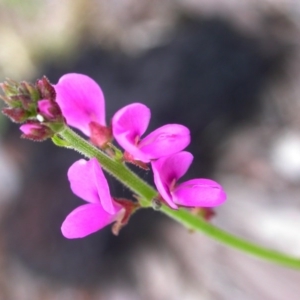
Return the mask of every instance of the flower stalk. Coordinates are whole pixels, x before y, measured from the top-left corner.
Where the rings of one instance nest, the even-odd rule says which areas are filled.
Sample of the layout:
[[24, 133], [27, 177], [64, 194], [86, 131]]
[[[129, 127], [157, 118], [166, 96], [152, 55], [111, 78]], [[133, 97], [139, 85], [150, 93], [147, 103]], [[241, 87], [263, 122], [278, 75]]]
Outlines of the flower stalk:
[[[185, 208], [208, 209], [221, 204], [226, 200], [226, 194], [221, 185], [211, 180], [198, 178], [177, 184], [178, 179], [184, 175], [193, 160], [193, 155], [183, 150], [190, 142], [190, 130], [181, 124], [168, 124], [158, 128], [145, 137], [141, 138], [148, 126], [151, 114], [149, 108], [140, 103], [134, 103], [119, 110], [114, 116], [110, 126], [106, 126], [104, 97], [101, 89], [94, 80], [84, 74], [65, 74], [56, 85], [52, 85], [45, 76], [34, 84], [9, 80], [0, 84], [5, 95], [0, 97], [8, 105], [1, 111], [13, 121], [21, 124], [22, 137], [36, 141], [42, 141], [50, 137], [55, 145], [77, 151], [90, 160], [80, 159], [69, 168], [68, 175], [72, 192], [87, 202], [72, 211], [66, 218], [61, 228], [64, 236], [68, 238], [82, 238], [114, 222], [113, 231], [116, 235], [138, 207], [146, 208], [153, 207], [189, 229], [200, 232], [220, 243], [258, 258], [290, 268], [300, 269], [300, 259], [281, 252], [266, 248], [229, 233], [207, 222], [211, 213], [207, 210], [208, 215], [196, 215]], [[126, 199], [115, 199], [110, 195], [108, 183], [103, 173], [102, 168], [130, 189], [138, 200], [138, 204]], [[148, 169], [147, 163], [151, 163], [157, 190], [141, 179], [127, 167], [124, 160]], [[90, 143], [68, 127], [74, 127], [90, 138]], [[113, 137], [125, 151], [124, 153], [111, 144]]]
[[[263, 247], [234, 235], [221, 229], [206, 221], [202, 218], [194, 215], [186, 209], [173, 210], [165, 205], [162, 205], [160, 211], [187, 228], [196, 231], [200, 232], [220, 243], [235, 249], [251, 255], [251, 256], [287, 267], [296, 269], [300, 269], [300, 258], [297, 258], [284, 253]], [[122, 163], [118, 161], [115, 161], [100, 150], [82, 138], [67, 126], [59, 133], [59, 134], [62, 139], [66, 141], [68, 145], [67, 147], [74, 149], [88, 158], [95, 157], [106, 171], [125, 185], [138, 196], [141, 207], [152, 207], [152, 201], [157, 195], [157, 191], [132, 172]]]

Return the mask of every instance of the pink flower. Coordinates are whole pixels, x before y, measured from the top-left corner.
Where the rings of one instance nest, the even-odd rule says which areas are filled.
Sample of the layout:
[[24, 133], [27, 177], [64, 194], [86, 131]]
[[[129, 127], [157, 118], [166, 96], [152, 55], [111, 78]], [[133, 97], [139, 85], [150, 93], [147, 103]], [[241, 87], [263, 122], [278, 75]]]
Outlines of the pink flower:
[[56, 93], [56, 100], [60, 107], [68, 125], [72, 126], [82, 131], [85, 135], [89, 136], [91, 135], [89, 123], [95, 122], [105, 127], [105, 103], [102, 91], [98, 84], [92, 79], [85, 75], [73, 73], [64, 75], [60, 78], [58, 83], [54, 86]]
[[154, 175], [154, 181], [160, 195], [171, 208], [178, 209], [178, 206], [193, 207], [213, 207], [222, 204], [226, 199], [226, 195], [221, 186], [217, 182], [207, 179], [195, 179], [189, 180], [180, 184], [177, 184], [178, 179], [185, 174], [192, 162], [193, 158], [191, 153], [183, 151], [160, 159], [151, 163]]
[[150, 109], [141, 103], [133, 103], [122, 108], [114, 115], [112, 121], [113, 135], [122, 148], [135, 159], [146, 163], [151, 160], [170, 155], [178, 152], [185, 148], [190, 142], [190, 133], [189, 129], [182, 125], [176, 124], [169, 124], [158, 128], [142, 139], [141, 138], [148, 126], [151, 116]]
[[94, 157], [88, 161], [82, 159], [74, 163], [69, 169], [68, 176], [73, 193], [89, 203], [78, 207], [71, 212], [66, 218], [62, 225], [61, 229], [63, 234], [66, 238], [82, 238], [101, 229], [111, 223], [118, 220], [124, 216], [125, 210], [122, 206], [113, 200], [110, 194], [108, 183], [98, 162]]

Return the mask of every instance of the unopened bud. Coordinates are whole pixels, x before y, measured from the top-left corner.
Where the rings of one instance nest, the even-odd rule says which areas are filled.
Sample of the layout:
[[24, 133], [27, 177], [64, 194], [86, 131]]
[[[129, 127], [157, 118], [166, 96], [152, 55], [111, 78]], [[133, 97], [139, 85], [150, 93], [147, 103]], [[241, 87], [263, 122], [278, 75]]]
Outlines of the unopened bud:
[[54, 134], [52, 130], [50, 128], [43, 124], [41, 124], [38, 122], [32, 121], [28, 121], [28, 122], [20, 126], [20, 130], [24, 133], [20, 136], [23, 138], [29, 139], [35, 141], [43, 141], [53, 136]]
[[38, 90], [33, 84], [24, 81], [20, 83], [20, 86], [22, 89], [23, 94], [27, 94], [30, 99], [35, 102], [42, 98], [41, 97]]
[[29, 95], [22, 94], [18, 94], [10, 97], [11, 101], [18, 104], [18, 106], [21, 105], [25, 110], [29, 110], [33, 107], [31, 103], [31, 100]]
[[54, 88], [46, 76], [43, 76], [42, 79], [38, 80], [36, 84], [37, 87], [41, 96], [41, 99], [49, 99], [47, 100], [55, 101], [56, 97], [56, 93]]
[[55, 122], [63, 122], [64, 118], [63, 119], [62, 113], [59, 106], [58, 106], [57, 102], [51, 100], [45, 99], [43, 100], [38, 101], [38, 113], [48, 121]]
[[2, 83], [0, 83], [0, 86], [7, 97], [18, 94], [18, 83], [12, 80], [8, 79], [8, 80]]
[[18, 123], [22, 123], [27, 120], [28, 116], [27, 112], [22, 108], [18, 107], [14, 108], [9, 108], [7, 107], [2, 109], [2, 113], [8, 117], [14, 122]]
[[19, 83], [9, 79], [3, 83], [0, 83], [0, 87], [1, 87], [5, 95], [0, 97], [4, 101], [6, 102], [9, 107], [23, 107], [27, 112], [34, 113], [36, 104], [35, 103], [40, 96], [38, 90], [32, 84], [25, 82]]

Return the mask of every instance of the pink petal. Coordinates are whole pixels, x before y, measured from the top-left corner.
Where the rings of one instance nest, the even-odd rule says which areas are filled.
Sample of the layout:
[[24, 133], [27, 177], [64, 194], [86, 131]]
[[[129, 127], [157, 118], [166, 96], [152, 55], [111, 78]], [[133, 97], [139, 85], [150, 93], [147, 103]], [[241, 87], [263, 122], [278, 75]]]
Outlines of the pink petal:
[[124, 213], [124, 209], [120, 209], [117, 213], [112, 215], [108, 213], [103, 209], [101, 205], [97, 204], [87, 204], [78, 207], [69, 214], [64, 221], [61, 227], [62, 234], [67, 238], [71, 239], [76, 238], [81, 238], [86, 236], [99, 230], [113, 222]]
[[44, 126], [38, 123], [26, 123], [20, 126], [20, 130], [25, 134], [30, 134], [33, 132], [31, 131], [39, 130]]
[[186, 151], [183, 151], [176, 153], [167, 157], [163, 157], [159, 159], [155, 162], [156, 169], [158, 169], [160, 174], [160, 175], [167, 184], [171, 184], [174, 180], [176, 181], [186, 173], [191, 164], [193, 160], [193, 155], [190, 153]]
[[173, 195], [173, 199], [175, 203], [181, 206], [194, 207], [213, 207], [222, 204], [226, 199], [226, 195], [224, 191], [221, 186], [217, 182], [207, 179], [194, 179], [185, 182], [181, 184], [176, 187], [172, 194]]
[[[98, 193], [98, 187], [97, 180], [94, 167], [96, 158], [94, 158], [88, 161], [81, 159], [77, 161], [69, 168], [68, 173], [68, 178], [70, 182], [71, 188], [74, 194], [88, 202], [92, 203], [96, 203], [100, 204], [100, 197]], [[104, 194], [108, 192], [106, 190], [107, 182], [104, 186]]]
[[134, 156], [138, 156], [142, 155], [139, 150], [137, 146], [141, 136], [146, 130], [148, 126], [150, 120], [151, 114], [150, 109], [146, 106], [140, 103], [133, 103], [122, 108], [113, 116], [112, 121], [112, 125], [113, 133], [114, 137], [121, 147], [129, 153]]
[[140, 143], [139, 147], [141, 152], [142, 152], [147, 156], [149, 160], [156, 159], [167, 156], [171, 155], [180, 151], [187, 147], [190, 142], [190, 132], [188, 128], [182, 125], [176, 124], [168, 124], [157, 129], [144, 138]]
[[97, 83], [92, 79], [86, 75], [71, 73], [61, 77], [58, 83], [54, 86], [56, 93], [56, 99], [68, 124], [82, 131], [85, 135], [90, 136], [89, 122], [94, 121], [102, 125], [106, 125], [105, 120], [105, 106], [104, 97], [101, 89]]
[[20, 126], [20, 130], [24, 133], [20, 136], [23, 138], [32, 139], [30, 140], [39, 141], [43, 141], [48, 138], [53, 136], [54, 133], [53, 132], [50, 128], [45, 125], [40, 123], [37, 121], [32, 121], [30, 120], [26, 123]]
[[192, 154], [183, 150], [182, 152], [177, 153], [170, 156], [161, 158], [156, 161], [151, 162], [152, 167], [154, 175], [154, 181], [157, 188], [160, 194], [170, 207], [176, 209], [179, 207], [173, 202], [171, 193], [172, 185], [176, 184], [177, 180], [185, 174], [192, 162], [193, 158]]
[[112, 200], [112, 199], [107, 181], [101, 168], [96, 158], [93, 158], [88, 161], [82, 159], [76, 162], [70, 167], [68, 172], [68, 176], [71, 186], [73, 193], [88, 202], [93, 203], [98, 203], [102, 205], [105, 211], [111, 214], [115, 214], [122, 207]]
[[94, 174], [93, 174], [98, 194], [101, 204], [105, 211], [111, 214], [114, 214], [119, 211], [121, 206], [114, 201], [112, 199], [109, 188], [108, 183], [105, 177], [101, 167], [97, 160], [98, 159], [92, 158], [90, 161], [93, 166], [93, 170]]
[[171, 193], [170, 192], [171, 182], [170, 178], [163, 173], [163, 159], [159, 159], [159, 160], [151, 162], [153, 174], [154, 174], [154, 182], [156, 187], [158, 191], [161, 196], [171, 208], [176, 209], [178, 209], [177, 205], [173, 202]]
[[50, 119], [54, 117], [54, 116], [51, 112], [52, 105], [52, 101], [47, 99], [42, 100], [38, 101], [38, 108], [40, 113], [45, 116], [49, 118]]

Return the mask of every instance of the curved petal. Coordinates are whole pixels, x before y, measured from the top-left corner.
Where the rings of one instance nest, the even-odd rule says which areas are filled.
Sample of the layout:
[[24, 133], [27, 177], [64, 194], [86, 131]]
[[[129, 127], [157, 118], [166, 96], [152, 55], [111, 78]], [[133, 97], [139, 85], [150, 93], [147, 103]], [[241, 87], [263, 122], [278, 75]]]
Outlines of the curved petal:
[[87, 204], [78, 207], [69, 214], [64, 221], [61, 227], [62, 234], [67, 238], [71, 239], [84, 237], [99, 230], [113, 222], [123, 213], [124, 213], [124, 209], [120, 209], [117, 213], [112, 215], [108, 213], [103, 209], [101, 205], [97, 204]]
[[96, 159], [92, 159], [88, 161], [84, 160], [85, 159], [80, 159], [71, 166], [68, 171], [68, 178], [70, 182], [71, 188], [74, 194], [88, 202], [93, 203], [100, 203], [100, 198], [98, 193], [98, 189], [97, 180], [95, 174], [95, 169], [94, 167]]
[[160, 158], [160, 159], [156, 161], [159, 163], [156, 168], [159, 168], [160, 175], [164, 180], [166, 183], [167, 181], [169, 185], [170, 184], [175, 180], [177, 182], [179, 178], [183, 176], [186, 173], [190, 166], [193, 160], [193, 155], [189, 152], [185, 151], [181, 151], [181, 152], [176, 153], [167, 157]]
[[137, 136], [141, 136], [146, 130], [148, 126], [151, 117], [151, 113], [149, 108], [143, 104], [139, 103], [133, 103], [122, 108], [116, 112], [112, 119], [113, 132], [117, 135], [127, 132], [132, 132]]
[[116, 140], [122, 148], [135, 157], [136, 155], [139, 156], [140, 152], [137, 146], [141, 136], [146, 130], [149, 124], [150, 119], [151, 115], [150, 109], [146, 106], [140, 103], [134, 103], [124, 107], [115, 113], [112, 119], [112, 125], [113, 135]]
[[111, 196], [108, 184], [101, 167], [97, 160], [98, 159], [92, 158], [90, 161], [93, 166], [93, 175], [94, 181], [96, 185], [97, 190], [101, 205], [102, 205], [105, 211], [111, 214], [115, 214], [118, 210], [119, 211], [121, 206], [114, 201]]
[[185, 182], [181, 184], [176, 187], [172, 194], [173, 195], [173, 199], [175, 203], [181, 206], [194, 207], [213, 207], [222, 204], [226, 199], [226, 194], [223, 189], [221, 185], [214, 181], [207, 179], [194, 179]]
[[58, 83], [54, 86], [56, 93], [56, 99], [68, 124], [82, 131], [85, 135], [90, 136], [89, 123], [93, 121], [105, 126], [105, 106], [104, 97], [101, 89], [97, 83], [94, 80], [87, 76], [82, 74], [71, 73], [65, 75], [60, 78]]
[[43, 127], [44, 126], [39, 123], [25, 123], [20, 126], [20, 130], [25, 134], [31, 134], [34, 132], [32, 131], [41, 130], [43, 128]]
[[152, 161], [151, 163], [154, 176], [154, 182], [156, 187], [158, 191], [161, 196], [171, 208], [176, 209], [178, 209], [178, 206], [173, 202], [171, 192], [170, 194], [171, 183], [172, 185], [172, 180], [171, 176], [169, 176], [168, 172], [164, 173], [164, 165], [165, 159], [163, 158], [156, 161]]
[[119, 134], [116, 138], [116, 135], [114, 135], [115, 138], [121, 147], [127, 152], [136, 160], [143, 161], [141, 162], [148, 163], [150, 160], [147, 155], [144, 154], [138, 147], [137, 143], [133, 142], [135, 140], [130, 132], [125, 132], [127, 133]]
[[40, 113], [44, 116], [45, 116], [50, 119], [54, 118], [54, 116], [51, 110], [53, 106], [53, 104], [52, 106], [53, 101], [46, 99], [42, 99], [44, 100], [40, 100], [37, 102], [39, 113]]
[[141, 152], [148, 156], [149, 160], [156, 159], [174, 154], [182, 150], [189, 145], [190, 141], [190, 132], [188, 128], [182, 125], [178, 124], [169, 124], [159, 128], [155, 130], [147, 136], [140, 142], [139, 147]]

